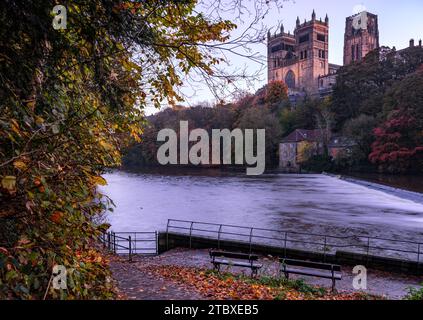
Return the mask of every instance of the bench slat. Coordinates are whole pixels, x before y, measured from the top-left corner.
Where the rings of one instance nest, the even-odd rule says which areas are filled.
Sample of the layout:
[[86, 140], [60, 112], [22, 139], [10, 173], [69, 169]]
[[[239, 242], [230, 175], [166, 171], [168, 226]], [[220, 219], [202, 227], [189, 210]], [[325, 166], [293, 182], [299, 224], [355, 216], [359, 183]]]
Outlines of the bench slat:
[[301, 267], [318, 269], [331, 271], [331, 270], [339, 272], [341, 271], [341, 265], [323, 263], [317, 262], [308, 261], [291, 259], [280, 259], [280, 261], [283, 265], [285, 263], [286, 265], [295, 266]]
[[[332, 273], [330, 272], [326, 272], [313, 270], [309, 270], [294, 268], [287, 267], [285, 270], [282, 270], [283, 272], [286, 271], [287, 273], [303, 275], [308, 276], [315, 276], [323, 278], [332, 279]], [[335, 272], [333, 278], [337, 280], [341, 280], [343, 276], [339, 273]]]
[[256, 262], [252, 262], [237, 261], [221, 259], [215, 258], [217, 259], [214, 259], [213, 263], [219, 264], [236, 266], [245, 267], [261, 268], [262, 266], [263, 265]]
[[254, 261], [258, 260], [258, 255], [252, 254], [246, 254], [242, 253], [230, 252], [220, 251], [212, 250], [209, 252], [211, 257], [222, 257], [238, 259], [250, 260], [254, 260]]

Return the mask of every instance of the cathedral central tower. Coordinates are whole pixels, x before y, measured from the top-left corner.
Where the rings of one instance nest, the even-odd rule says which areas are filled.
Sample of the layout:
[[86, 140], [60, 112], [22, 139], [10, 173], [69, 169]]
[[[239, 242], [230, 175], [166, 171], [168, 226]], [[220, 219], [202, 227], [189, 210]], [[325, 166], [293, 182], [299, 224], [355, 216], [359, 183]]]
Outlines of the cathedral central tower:
[[299, 18], [297, 18], [296, 27], [293, 34], [285, 32], [283, 25], [279, 33], [272, 35], [268, 33], [268, 77], [269, 81], [281, 80], [285, 82], [291, 92], [305, 92], [314, 93], [318, 92], [318, 78], [329, 73], [329, 64], [328, 60], [329, 52], [329, 18], [326, 16], [325, 20], [320, 19], [316, 19], [316, 14], [313, 9], [311, 20], [301, 23]]
[[344, 65], [348, 65], [356, 61], [361, 61], [368, 53], [377, 48], [379, 48], [379, 39], [378, 16], [365, 11], [356, 15], [346, 18], [346, 26], [344, 40]]

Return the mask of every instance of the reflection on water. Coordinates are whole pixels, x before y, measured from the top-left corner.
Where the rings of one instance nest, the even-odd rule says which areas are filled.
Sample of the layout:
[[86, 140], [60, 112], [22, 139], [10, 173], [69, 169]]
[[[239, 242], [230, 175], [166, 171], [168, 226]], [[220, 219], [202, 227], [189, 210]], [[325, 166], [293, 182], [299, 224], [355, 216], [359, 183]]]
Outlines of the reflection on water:
[[223, 173], [217, 170], [200, 171], [184, 171], [178, 173], [160, 172], [136, 173], [116, 172], [104, 174], [109, 184], [101, 190], [112, 198], [118, 207], [108, 217], [114, 231], [145, 231], [164, 230], [168, 219], [177, 219], [249, 226], [272, 229], [343, 236], [357, 234], [398, 239], [406, 239], [422, 241], [423, 229], [423, 205], [382, 192], [323, 175], [297, 175], [269, 174], [256, 177], [248, 176], [243, 173]]

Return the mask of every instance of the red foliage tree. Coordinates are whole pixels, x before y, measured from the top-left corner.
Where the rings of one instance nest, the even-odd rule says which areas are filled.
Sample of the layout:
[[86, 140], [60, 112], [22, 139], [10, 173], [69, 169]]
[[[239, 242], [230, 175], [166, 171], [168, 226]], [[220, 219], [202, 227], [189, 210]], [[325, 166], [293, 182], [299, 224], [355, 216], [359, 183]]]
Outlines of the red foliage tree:
[[374, 133], [376, 140], [372, 146], [372, 151], [369, 156], [369, 160], [373, 163], [378, 164], [381, 171], [396, 172], [406, 172], [414, 169], [418, 169], [423, 161], [423, 145], [419, 145], [415, 139], [416, 135], [416, 119], [405, 111], [395, 110], [383, 125], [374, 129]]
[[265, 97], [265, 102], [270, 105], [276, 104], [281, 102], [287, 100], [288, 96], [288, 88], [286, 84], [282, 81], [273, 81], [268, 84]]

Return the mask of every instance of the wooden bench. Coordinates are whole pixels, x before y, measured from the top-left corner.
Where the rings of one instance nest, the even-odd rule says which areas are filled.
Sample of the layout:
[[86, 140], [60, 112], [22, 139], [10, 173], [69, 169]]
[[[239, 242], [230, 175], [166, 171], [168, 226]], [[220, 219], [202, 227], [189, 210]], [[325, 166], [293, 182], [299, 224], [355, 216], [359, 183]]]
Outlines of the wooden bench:
[[262, 266], [262, 264], [258, 263], [258, 255], [252, 254], [245, 254], [241, 253], [229, 252], [214, 250], [210, 250], [211, 263], [212, 263], [216, 271], [220, 272], [220, 265], [226, 265], [242, 267], [246, 267], [250, 268], [252, 272], [251, 276], [257, 275], [258, 271]]
[[294, 274], [324, 278], [328, 279], [332, 279], [332, 293], [335, 289], [335, 282], [342, 279], [341, 269], [340, 265], [331, 264], [314, 262], [299, 260], [289, 259], [284, 259], [280, 259], [281, 267], [280, 271], [284, 274], [287, 279], [289, 279], [289, 274]]

